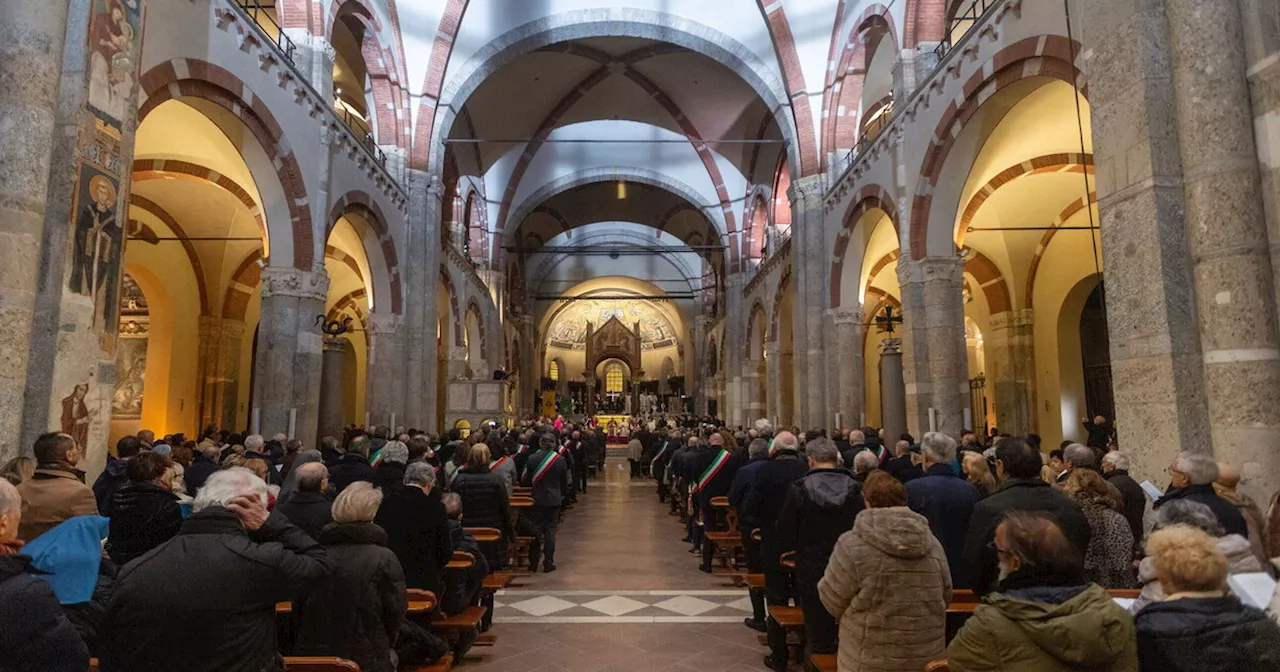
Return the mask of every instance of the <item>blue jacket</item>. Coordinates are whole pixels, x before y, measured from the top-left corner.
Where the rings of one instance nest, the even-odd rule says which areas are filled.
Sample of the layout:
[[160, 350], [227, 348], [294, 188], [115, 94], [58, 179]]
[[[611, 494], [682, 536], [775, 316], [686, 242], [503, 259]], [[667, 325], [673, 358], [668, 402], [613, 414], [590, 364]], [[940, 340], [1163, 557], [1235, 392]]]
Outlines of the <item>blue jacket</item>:
[[965, 541], [974, 507], [980, 498], [980, 494], [976, 487], [963, 478], [953, 474], [950, 464], [933, 464], [927, 469], [924, 476], [906, 483], [909, 509], [927, 518], [931, 529], [945, 552], [952, 575], [952, 583], [955, 588], [971, 588], [972, 579], [965, 558]]
[[68, 519], [23, 547], [23, 553], [31, 558], [31, 565], [41, 572], [38, 576], [49, 584], [62, 605], [86, 603], [91, 599], [99, 577], [99, 571], [102, 561], [102, 541], [107, 536], [109, 519], [101, 516], [78, 516]]

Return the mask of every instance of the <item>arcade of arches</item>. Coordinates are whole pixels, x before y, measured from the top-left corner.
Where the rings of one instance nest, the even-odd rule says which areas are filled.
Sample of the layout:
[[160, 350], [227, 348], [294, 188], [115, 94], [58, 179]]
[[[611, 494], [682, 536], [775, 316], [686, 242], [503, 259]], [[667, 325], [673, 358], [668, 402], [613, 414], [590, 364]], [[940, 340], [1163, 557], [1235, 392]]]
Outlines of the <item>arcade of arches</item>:
[[115, 438], [142, 429], [193, 436], [205, 426], [287, 433], [310, 445], [352, 423], [440, 429], [540, 415], [697, 413], [740, 426], [762, 417], [800, 428], [875, 425], [891, 433], [965, 429], [1040, 434], [1046, 447], [1083, 436], [1082, 416], [1113, 417], [1136, 474], [1156, 480], [1176, 447], [1208, 451], [1243, 468], [1245, 490], [1259, 496], [1280, 481], [1280, 12], [1263, 0], [1166, 0], [1145, 14], [1111, 0], [1009, 0], [814, 0], [697, 2], [561, 0], [238, 0], [53, 2], [18, 0], [0, 8], [0, 25], [11, 37], [0, 94], [0, 237], [7, 255], [0, 281], [0, 458], [28, 451], [36, 434], [60, 427], [85, 445], [89, 473], [99, 471]]

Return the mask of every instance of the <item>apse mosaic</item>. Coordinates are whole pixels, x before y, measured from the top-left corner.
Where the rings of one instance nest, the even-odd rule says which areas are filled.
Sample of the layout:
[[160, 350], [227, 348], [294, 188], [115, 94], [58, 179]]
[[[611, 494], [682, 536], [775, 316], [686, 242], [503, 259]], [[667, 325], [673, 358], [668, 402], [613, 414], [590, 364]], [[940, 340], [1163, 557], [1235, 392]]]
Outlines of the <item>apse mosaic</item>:
[[603, 299], [599, 300], [578, 300], [566, 307], [557, 315], [548, 332], [549, 344], [553, 347], [578, 350], [585, 349], [588, 321], [597, 329], [610, 319], [615, 317], [629, 328], [638, 321], [640, 325], [641, 347], [645, 350], [652, 350], [675, 346], [675, 329], [656, 307], [647, 301]]

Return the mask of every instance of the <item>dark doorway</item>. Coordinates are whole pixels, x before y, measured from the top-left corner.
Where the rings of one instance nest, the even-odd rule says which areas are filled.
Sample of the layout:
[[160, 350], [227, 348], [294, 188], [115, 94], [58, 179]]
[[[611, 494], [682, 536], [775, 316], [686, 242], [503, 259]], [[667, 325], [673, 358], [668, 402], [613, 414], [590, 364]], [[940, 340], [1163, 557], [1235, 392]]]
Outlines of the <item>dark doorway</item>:
[[1101, 415], [1112, 421], [1115, 417], [1108, 329], [1107, 323], [1104, 284], [1100, 282], [1086, 300], [1083, 310], [1080, 325], [1081, 352], [1083, 367], [1087, 413], [1090, 418]]

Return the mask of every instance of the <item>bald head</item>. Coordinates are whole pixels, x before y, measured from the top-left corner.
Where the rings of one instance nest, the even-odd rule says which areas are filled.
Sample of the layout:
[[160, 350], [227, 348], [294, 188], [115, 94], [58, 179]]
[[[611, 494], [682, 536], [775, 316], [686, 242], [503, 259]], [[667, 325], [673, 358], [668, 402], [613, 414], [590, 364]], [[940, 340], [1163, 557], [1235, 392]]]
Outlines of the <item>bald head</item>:
[[1223, 462], [1218, 462], [1218, 468], [1219, 474], [1215, 484], [1227, 490], [1235, 490], [1238, 485], [1241, 478], [1241, 474], [1239, 469], [1233, 465]]
[[320, 462], [309, 462], [302, 465], [297, 468], [298, 477], [297, 484], [297, 489], [302, 492], [321, 492], [325, 487], [328, 476], [328, 471], [326, 466]]
[[774, 440], [773, 449], [774, 452], [783, 450], [798, 451], [799, 446], [799, 442], [796, 436], [792, 432], [784, 431], [777, 434]]
[[718, 432], [711, 434], [708, 440], [708, 443], [710, 446], [717, 447], [723, 446], [725, 443], [724, 437]]

